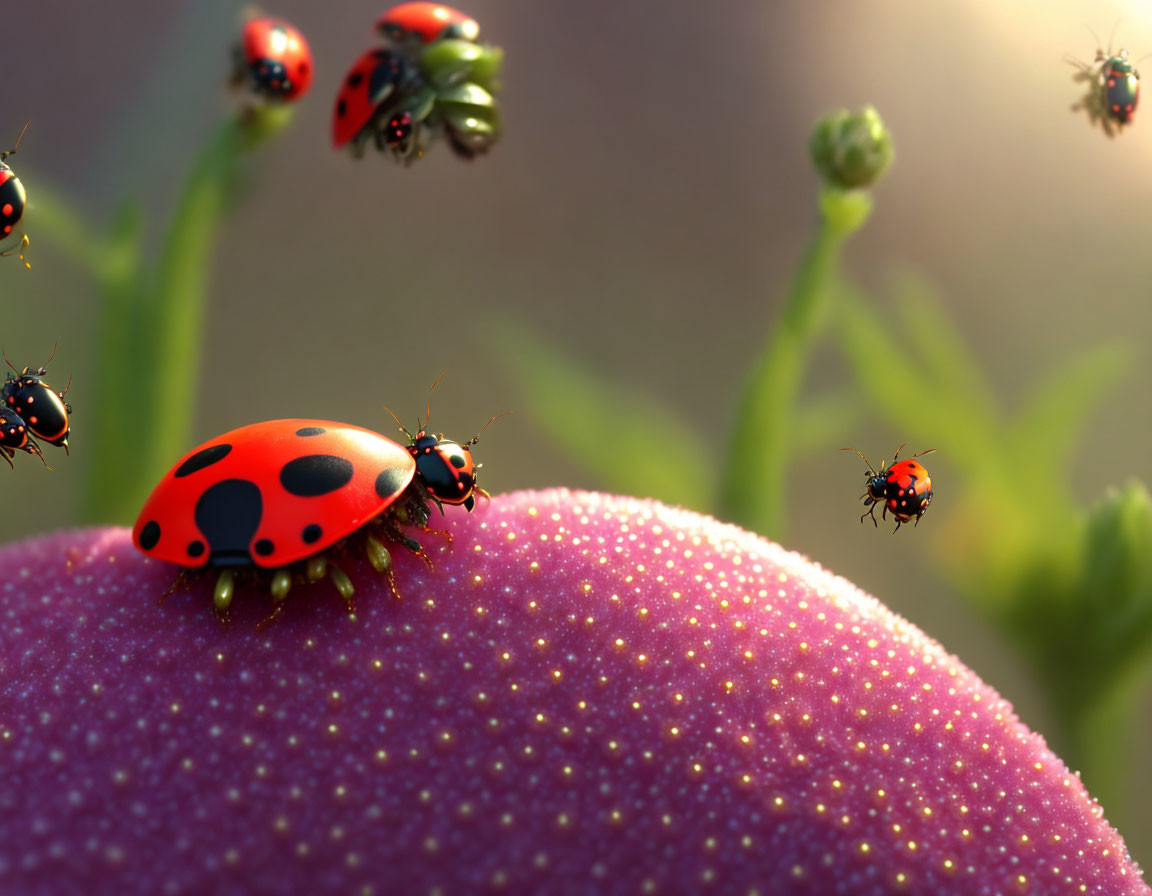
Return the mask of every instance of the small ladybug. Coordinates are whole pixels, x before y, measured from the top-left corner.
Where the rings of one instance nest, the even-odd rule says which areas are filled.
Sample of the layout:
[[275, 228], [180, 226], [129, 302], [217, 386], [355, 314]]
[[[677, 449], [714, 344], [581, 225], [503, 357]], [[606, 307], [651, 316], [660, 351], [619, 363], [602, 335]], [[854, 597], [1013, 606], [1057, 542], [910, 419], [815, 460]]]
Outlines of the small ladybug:
[[1131, 121], [1137, 107], [1139, 98], [1139, 74], [1129, 60], [1127, 51], [1122, 49], [1118, 55], [1104, 59], [1101, 69], [1101, 74], [1105, 95], [1107, 117], [1118, 124], [1126, 124]]
[[475, 42], [479, 36], [479, 25], [474, 19], [455, 9], [435, 2], [407, 2], [391, 8], [381, 15], [374, 26], [385, 38], [400, 46], [415, 42], [430, 43], [443, 38], [457, 39]]
[[1065, 57], [1066, 61], [1079, 70], [1073, 80], [1087, 84], [1086, 94], [1071, 108], [1075, 111], [1082, 109], [1086, 110], [1092, 123], [1099, 121], [1106, 134], [1111, 138], [1133, 120], [1138, 105], [1140, 75], [1130, 60], [1127, 50], [1121, 49], [1115, 54], [1110, 50], [1097, 49], [1093, 63], [1088, 64], [1071, 57]]
[[273, 100], [292, 101], [301, 98], [310, 88], [313, 77], [313, 60], [309, 45], [299, 30], [289, 22], [272, 17], [256, 17], [247, 21], [243, 27], [241, 41], [235, 52], [234, 84], [243, 84], [246, 80], [254, 93]]
[[[399, 543], [431, 564], [419, 543], [403, 531], [408, 525], [430, 533], [428, 498], [440, 484], [426, 484], [410, 449], [367, 429], [325, 420], [289, 419], [252, 424], [213, 438], [188, 454], [165, 475], [146, 502], [133, 529], [133, 542], [146, 555], [192, 568], [221, 567], [213, 599], [218, 613], [225, 619], [234, 593], [234, 569], [268, 572], [275, 616], [294, 581], [317, 581], [328, 573], [340, 594], [349, 602], [355, 590], [351, 581], [331, 560], [360, 549], [379, 572], [387, 574], [394, 593], [390, 555], [383, 541]], [[466, 504], [472, 491], [453, 492], [454, 503]]]
[[339, 148], [351, 143], [354, 153], [362, 152], [364, 143], [376, 129], [376, 121], [396, 106], [396, 95], [403, 96], [403, 86], [410, 78], [410, 67], [403, 57], [386, 49], [378, 48], [362, 54], [344, 78], [334, 108], [332, 124], [332, 141], [334, 147]]
[[437, 504], [442, 514], [444, 504], [464, 506], [469, 513], [475, 508], [475, 496], [490, 497], [486, 491], [476, 485], [475, 471], [482, 465], [474, 463], [470, 450], [471, 446], [477, 444], [479, 437], [491, 422], [511, 412], [505, 412], [490, 418], [476, 435], [466, 442], [460, 443], [426, 432], [430, 415], [414, 435], [404, 426], [392, 411], [388, 410], [400, 429], [409, 438], [408, 453], [415, 459], [417, 480], [427, 493], [427, 497]]
[[[928, 507], [933, 495], [931, 480], [926, 469], [914, 459], [896, 460], [904, 445], [897, 449], [891, 464], [882, 463], [879, 470], [875, 470], [865, 456], [856, 449], [845, 448], [840, 450], [855, 450], [868, 466], [866, 474], [866, 491], [862, 498], [868, 511], [861, 516], [861, 523], [867, 515], [877, 524], [874, 515], [875, 505], [882, 505], [882, 515], [885, 519], [888, 512], [892, 513], [897, 522], [895, 532], [905, 523], [913, 519], [916, 526]], [[917, 453], [913, 458], [932, 453], [936, 449], [930, 449]]]
[[[8, 157], [15, 154], [28, 125], [27, 123], [11, 150], [0, 152], [0, 243], [19, 232], [17, 228], [24, 214], [27, 202], [25, 187], [6, 162]], [[24, 259], [24, 250], [29, 244], [28, 235], [23, 233], [19, 249], [19, 257], [28, 269], [31, 265]], [[9, 251], [0, 252], [0, 256], [6, 257], [13, 254]]]
[[4, 357], [5, 361], [11, 369], [0, 392], [5, 408], [17, 414], [37, 438], [49, 444], [64, 448], [69, 455], [68, 441], [70, 430], [69, 416], [73, 409], [64, 400], [71, 383], [61, 392], [56, 392], [43, 380], [56, 349], [55, 345], [46, 364], [32, 371], [27, 365], [20, 371]]
[[47, 463], [39, 446], [36, 441], [29, 432], [24, 420], [15, 412], [6, 407], [0, 406], [0, 453], [14, 470], [14, 465], [12, 461], [16, 451], [21, 450], [38, 456], [47, 468]]

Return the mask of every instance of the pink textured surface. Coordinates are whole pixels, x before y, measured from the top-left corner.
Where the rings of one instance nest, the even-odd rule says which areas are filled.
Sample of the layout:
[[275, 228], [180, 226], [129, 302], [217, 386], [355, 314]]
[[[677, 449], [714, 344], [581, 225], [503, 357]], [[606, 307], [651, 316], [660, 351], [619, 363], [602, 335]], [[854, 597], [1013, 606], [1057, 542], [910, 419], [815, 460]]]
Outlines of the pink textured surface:
[[500, 496], [471, 515], [449, 511], [454, 547], [429, 540], [437, 570], [430, 574], [406, 555], [395, 558], [403, 601], [396, 601], [366, 567], [350, 571], [358, 587], [358, 614], [350, 620], [330, 584], [294, 590], [282, 618], [258, 632], [268, 597], [242, 590], [231, 627], [215, 622], [206, 586], [156, 605], [175, 568], [139, 556], [124, 530], [87, 530], [26, 541], [0, 550], [0, 775], [0, 893], [511, 893], [1008, 894], [1149, 894], [1122, 843], [1081, 785], [999, 696], [932, 640], [855, 587], [782, 548], [704, 517], [633, 499], [551, 490]]

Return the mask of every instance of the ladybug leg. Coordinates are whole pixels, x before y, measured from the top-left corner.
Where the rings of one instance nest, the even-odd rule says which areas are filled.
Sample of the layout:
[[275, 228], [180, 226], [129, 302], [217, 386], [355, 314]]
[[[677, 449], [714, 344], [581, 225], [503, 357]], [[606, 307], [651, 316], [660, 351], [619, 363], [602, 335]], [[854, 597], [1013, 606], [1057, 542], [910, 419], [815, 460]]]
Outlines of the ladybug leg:
[[[20, 261], [25, 264], [26, 268], [30, 269], [31, 267], [30, 263], [25, 260], [24, 251], [29, 245], [29, 239], [26, 233], [24, 234], [18, 250]], [[7, 252], [0, 252], [0, 257], [8, 257], [13, 253], [9, 251]]]
[[863, 524], [865, 517], [871, 517], [875, 528], [878, 524], [874, 516], [875, 503], [871, 498], [866, 495], [865, 498], [865, 503], [868, 509], [865, 513], [861, 515], [860, 522]]
[[29, 435], [28, 439], [28, 443], [23, 449], [28, 453], [36, 455], [40, 458], [46, 469], [50, 470], [54, 469], [48, 465], [44, 456], [37, 442], [35, 441]]
[[234, 572], [230, 569], [224, 569], [219, 575], [214, 590], [213, 601], [220, 624], [226, 624], [230, 621], [229, 610], [234, 594]]
[[158, 607], [162, 606], [167, 598], [178, 590], [186, 590], [188, 586], [195, 576], [195, 573], [189, 573], [186, 569], [182, 569], [165, 591], [159, 597], [157, 603]]
[[14, 465], [12, 459], [14, 456], [14, 451], [4, 446], [0, 446], [0, 450], [4, 459], [8, 462], [11, 468], [14, 469]]

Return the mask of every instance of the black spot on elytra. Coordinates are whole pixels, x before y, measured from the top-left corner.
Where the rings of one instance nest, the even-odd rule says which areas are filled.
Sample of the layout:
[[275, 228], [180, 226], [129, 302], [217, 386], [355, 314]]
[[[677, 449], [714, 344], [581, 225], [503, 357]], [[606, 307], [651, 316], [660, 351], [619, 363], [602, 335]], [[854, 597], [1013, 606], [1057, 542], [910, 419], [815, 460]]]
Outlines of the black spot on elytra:
[[209, 447], [197, 452], [186, 460], [173, 474], [176, 478], [186, 477], [218, 462], [228, 455], [232, 449], [232, 445], [226, 443]]
[[320, 435], [327, 431], [324, 427], [309, 426], [297, 430], [295, 434], [301, 437], [312, 437]]
[[344, 117], [346, 113], [346, 102], [343, 100], [339, 100], [337, 105], [336, 112], [338, 117]]
[[465, 456], [461, 453], [459, 454], [452, 454], [449, 458], [452, 465], [459, 469], [465, 468], [467, 462]]
[[407, 483], [406, 471], [398, 467], [393, 467], [383, 470], [377, 477], [375, 487], [377, 494], [384, 499], [392, 497], [404, 488]]
[[314, 543], [320, 539], [323, 533], [322, 527], [314, 523], [306, 526], [302, 532], [302, 539], [306, 544], [310, 544]]
[[189, 543], [186, 548], [187, 555], [192, 558], [198, 558], [204, 554], [206, 547], [203, 541], [197, 539]]
[[363, 82], [364, 76], [362, 72], [357, 71], [348, 76], [346, 83], [349, 88], [356, 88]]
[[223, 566], [252, 563], [249, 546], [262, 519], [263, 505], [260, 489], [253, 482], [243, 479], [228, 479], [217, 483], [205, 490], [196, 503], [194, 517], [197, 526], [207, 539], [210, 551], [209, 560], [213, 565]]
[[347, 459], [332, 455], [308, 455], [291, 460], [283, 466], [280, 472], [280, 482], [289, 493], [297, 496], [308, 497], [323, 495], [337, 490], [351, 481], [354, 471], [353, 464]]
[[267, 557], [273, 553], [275, 548], [273, 543], [270, 539], [264, 538], [257, 541], [254, 546], [255, 552], [261, 556]]
[[161, 529], [158, 523], [154, 520], [148, 522], [141, 531], [139, 538], [140, 546], [146, 551], [154, 548], [158, 542], [161, 535]]

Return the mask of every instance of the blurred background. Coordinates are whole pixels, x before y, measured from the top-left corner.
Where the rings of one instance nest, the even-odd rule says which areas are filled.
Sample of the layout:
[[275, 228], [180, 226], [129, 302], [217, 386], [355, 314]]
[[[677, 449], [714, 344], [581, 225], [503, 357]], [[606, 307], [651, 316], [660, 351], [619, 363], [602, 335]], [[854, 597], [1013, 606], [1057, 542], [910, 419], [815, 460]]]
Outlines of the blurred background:
[[[727, 0], [723, 4], [467, 0], [485, 39], [504, 48], [504, 138], [486, 158], [461, 163], [441, 144], [407, 170], [373, 152], [357, 162], [329, 147], [330, 109], [342, 76], [360, 52], [377, 44], [371, 25], [387, 3], [282, 0], [264, 10], [295, 22], [312, 44], [317, 77], [290, 130], [249, 158], [212, 265], [204, 366], [192, 444], [247, 422], [284, 416], [333, 418], [391, 433], [386, 403], [410, 425], [424, 409], [429, 384], [448, 371], [433, 396], [432, 427], [468, 439], [493, 413], [518, 409], [488, 429], [476, 451], [487, 490], [601, 485], [590, 471], [559, 452], [523, 406], [520, 386], [503, 360], [505, 331], [534, 335], [620, 387], [662, 398], [699, 432], [714, 434], [719, 463], [744, 379], [774, 322], [815, 220], [816, 179], [805, 151], [811, 126], [829, 108], [874, 103], [894, 136], [897, 163], [877, 189], [872, 221], [848, 245], [844, 273], [878, 295], [909, 269], [933, 283], [1009, 406], [1043, 366], [1080, 346], [1123, 337], [1138, 349], [1137, 371], [1096, 414], [1069, 481], [1087, 504], [1129, 477], [1152, 481], [1147, 387], [1152, 357], [1140, 349], [1152, 325], [1146, 215], [1152, 193], [1152, 121], [1140, 119], [1113, 141], [1069, 108], [1080, 96], [1064, 54], [1090, 62], [1098, 46], [1087, 26], [1138, 58], [1152, 51], [1152, 4], [942, 0], [936, 3]], [[29, 194], [30, 272], [15, 259], [0, 259], [1, 345], [14, 364], [39, 366], [58, 342], [50, 383], [72, 378], [72, 457], [51, 452], [52, 473], [23, 455], [4, 472], [3, 541], [78, 524], [85, 459], [86, 423], [108, 403], [133, 404], [132, 381], [108, 395], [94, 394], [96, 291], [91, 278], [36, 232], [37, 185], [67, 196], [102, 235], [124, 198], [143, 200], [153, 249], [159, 245], [187, 169], [234, 101], [224, 87], [241, 4], [224, 0], [119, 0], [86, 5], [43, 0], [5, 5], [0, 141], [6, 149], [31, 119], [13, 165]], [[934, 516], [896, 536], [858, 524], [862, 465], [834, 447], [794, 465], [805, 496], [793, 504], [784, 543], [858, 583], [937, 638], [1013, 701], [1026, 722], [1043, 733], [1046, 719], [1024, 666], [936, 574], [921, 545]], [[877, 462], [907, 438], [877, 420], [854, 429], [849, 440]], [[1136, 858], [1152, 864], [1152, 801], [1132, 807], [1124, 832]], [[948, 445], [930, 463], [938, 504], [950, 501]], [[846, 376], [831, 352], [808, 371], [815, 384]], [[1146, 700], [1135, 752], [1152, 752], [1152, 706]], [[1138, 789], [1152, 790], [1152, 770], [1139, 765]], [[130, 457], [137, 436], [126, 430], [122, 449]]]

